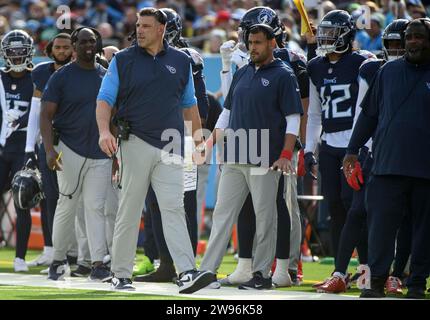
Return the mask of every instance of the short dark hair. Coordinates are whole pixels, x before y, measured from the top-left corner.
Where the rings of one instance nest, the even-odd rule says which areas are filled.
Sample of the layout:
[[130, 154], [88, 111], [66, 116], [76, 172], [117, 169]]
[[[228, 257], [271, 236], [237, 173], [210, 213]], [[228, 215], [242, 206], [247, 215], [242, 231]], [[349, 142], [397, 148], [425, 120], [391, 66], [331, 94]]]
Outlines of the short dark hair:
[[429, 36], [429, 41], [430, 39], [430, 19], [428, 18], [418, 18], [409, 22], [408, 26], [407, 24], [407, 28], [410, 26], [417, 26], [421, 25], [424, 26]]
[[71, 35], [66, 33], [59, 33], [51, 39], [48, 43], [45, 48], [45, 52], [48, 57], [52, 58], [52, 50], [54, 42], [57, 39], [66, 39], [71, 40]]
[[165, 25], [167, 22], [167, 18], [166, 14], [162, 11], [158, 9], [151, 7], [145, 7], [139, 11], [138, 16], [142, 17], [145, 16], [153, 16], [160, 24]]
[[250, 29], [249, 34], [256, 34], [261, 32], [262, 33], [265, 35], [267, 40], [271, 40], [275, 38], [273, 28], [265, 24], [259, 24], [252, 26]]

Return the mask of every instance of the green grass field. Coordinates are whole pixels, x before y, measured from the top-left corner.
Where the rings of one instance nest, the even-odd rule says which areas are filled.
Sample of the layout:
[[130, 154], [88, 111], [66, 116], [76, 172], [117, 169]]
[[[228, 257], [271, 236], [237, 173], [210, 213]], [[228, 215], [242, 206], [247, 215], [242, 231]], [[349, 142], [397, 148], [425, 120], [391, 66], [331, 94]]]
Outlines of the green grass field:
[[[127, 294], [109, 291], [84, 290], [78, 289], [63, 289], [40, 287], [10, 286], [5, 285], [0, 285], [0, 300], [19, 300], [23, 299], [52, 300], [151, 300], [169, 300], [171, 299], [178, 300], [182, 298], [175, 296], [150, 295], [142, 294]], [[303, 263], [304, 279], [303, 285], [289, 288], [280, 288], [275, 290], [290, 291], [315, 292], [311, 285], [328, 277], [333, 270], [333, 265], [313, 262], [315, 263]], [[13, 267], [14, 249], [8, 248], [0, 248], [0, 272], [5, 273], [13, 273]], [[226, 255], [219, 270], [220, 278], [234, 271], [236, 263], [232, 255]], [[27, 261], [34, 259], [40, 252], [31, 250], [27, 254]], [[346, 292], [347, 295], [358, 296], [360, 292], [355, 286]], [[44, 267], [35, 267], [30, 269], [29, 274], [39, 274]], [[144, 253], [138, 253], [138, 262], [142, 259]], [[348, 271], [354, 273], [356, 268], [351, 266]], [[426, 298], [430, 300], [430, 293]], [[430, 287], [430, 280], [428, 283]]]

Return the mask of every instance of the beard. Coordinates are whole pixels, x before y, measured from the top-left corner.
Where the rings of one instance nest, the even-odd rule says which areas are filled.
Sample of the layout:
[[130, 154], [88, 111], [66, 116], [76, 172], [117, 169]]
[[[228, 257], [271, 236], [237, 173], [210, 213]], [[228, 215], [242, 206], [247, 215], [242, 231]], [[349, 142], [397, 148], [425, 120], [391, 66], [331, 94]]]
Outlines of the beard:
[[72, 58], [72, 55], [71, 55], [65, 59], [63, 60], [58, 60], [57, 57], [56, 58], [53, 54], [53, 58], [56, 64], [59, 65], [63, 66], [64, 65], [70, 62]]

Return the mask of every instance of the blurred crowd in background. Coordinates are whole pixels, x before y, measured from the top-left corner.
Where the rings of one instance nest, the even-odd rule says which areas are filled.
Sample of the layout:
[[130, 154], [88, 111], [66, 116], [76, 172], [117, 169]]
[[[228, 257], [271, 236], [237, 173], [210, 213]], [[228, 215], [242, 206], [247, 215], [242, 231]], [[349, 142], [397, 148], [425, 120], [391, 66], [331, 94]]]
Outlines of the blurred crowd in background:
[[[248, 9], [261, 5], [269, 6], [277, 11], [286, 27], [289, 46], [293, 49], [306, 51], [305, 41], [300, 35], [300, 15], [291, 0], [143, 0], [139, 1], [127, 0], [97, 0], [93, 1], [79, 0], [68, 1], [64, 0], [0, 0], [0, 35], [17, 28], [26, 30], [35, 40], [36, 55], [43, 55], [44, 48], [50, 39], [59, 32], [56, 22], [59, 17], [63, 19], [70, 17], [70, 31], [80, 25], [90, 26], [98, 29], [102, 36], [104, 45], [113, 45], [119, 48], [127, 47], [130, 43], [127, 37], [133, 32], [136, 20], [136, 14], [140, 8], [151, 6], [159, 8], [168, 7], [175, 9], [183, 19], [183, 35], [188, 41], [190, 45], [205, 54], [218, 54], [220, 45], [227, 40], [237, 40], [238, 36], [236, 31], [241, 18]], [[321, 17], [327, 12], [334, 9], [345, 9], [358, 18], [362, 13], [361, 5], [367, 6], [370, 10], [371, 18], [370, 29], [361, 30], [356, 34], [356, 48], [377, 52], [382, 49], [381, 35], [384, 28], [396, 17], [409, 19], [430, 16], [430, 0], [387, 0], [369, 1], [361, 0], [355, 1], [335, 0], [331, 1], [305, 0], [305, 5], [310, 19], [316, 25]], [[70, 8], [70, 12], [57, 10], [62, 4]]]

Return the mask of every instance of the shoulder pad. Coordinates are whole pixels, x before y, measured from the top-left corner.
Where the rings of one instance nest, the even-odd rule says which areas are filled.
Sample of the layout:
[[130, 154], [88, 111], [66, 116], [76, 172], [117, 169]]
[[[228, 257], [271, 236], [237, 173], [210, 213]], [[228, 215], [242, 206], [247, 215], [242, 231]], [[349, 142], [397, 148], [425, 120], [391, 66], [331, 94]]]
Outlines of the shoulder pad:
[[195, 49], [189, 48], [180, 48], [179, 50], [184, 52], [189, 56], [191, 57], [192, 61], [194, 66], [201, 66], [203, 69], [204, 62], [203, 64], [203, 59], [199, 52], [198, 53]]
[[365, 59], [375, 58], [376, 60], [376, 56], [372, 53], [366, 50], [357, 50], [359, 51], [355, 51], [352, 53], [359, 55]]

